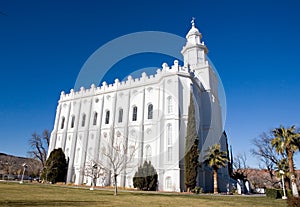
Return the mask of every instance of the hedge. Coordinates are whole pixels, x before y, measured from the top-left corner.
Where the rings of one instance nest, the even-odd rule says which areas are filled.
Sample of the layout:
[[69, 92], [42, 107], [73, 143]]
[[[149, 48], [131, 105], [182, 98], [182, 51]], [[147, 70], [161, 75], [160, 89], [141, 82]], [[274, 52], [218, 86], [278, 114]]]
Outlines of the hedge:
[[[283, 195], [283, 190], [281, 189], [268, 189], [267, 187], [266, 191], [266, 195], [267, 197], [275, 199], [282, 198], [284, 194]], [[287, 197], [291, 197], [292, 196], [292, 192], [291, 190], [287, 190], [286, 195]]]

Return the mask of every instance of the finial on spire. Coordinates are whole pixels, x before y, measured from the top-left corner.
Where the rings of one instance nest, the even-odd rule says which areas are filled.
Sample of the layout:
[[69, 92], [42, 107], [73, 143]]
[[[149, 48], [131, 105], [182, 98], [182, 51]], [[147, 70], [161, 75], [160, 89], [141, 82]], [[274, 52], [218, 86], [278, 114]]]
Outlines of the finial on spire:
[[193, 16], [191, 21], [192, 27], [195, 27], [195, 19], [197, 18], [194, 17]]

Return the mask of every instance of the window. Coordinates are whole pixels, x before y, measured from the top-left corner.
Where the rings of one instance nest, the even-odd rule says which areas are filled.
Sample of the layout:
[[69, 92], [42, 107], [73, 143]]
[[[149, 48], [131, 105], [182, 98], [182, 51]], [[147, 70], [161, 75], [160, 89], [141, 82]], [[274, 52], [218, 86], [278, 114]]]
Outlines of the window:
[[148, 119], [152, 119], [153, 117], [153, 106], [154, 105], [150, 104], [148, 106]]
[[94, 114], [93, 121], [93, 125], [97, 125], [97, 121], [98, 113], [96, 111]]
[[165, 181], [165, 186], [166, 190], [172, 190], [172, 181], [171, 177], [167, 177]]
[[137, 119], [137, 108], [138, 107], [134, 106], [133, 109], [132, 121], [136, 121]]
[[106, 111], [105, 124], [109, 124], [110, 112], [111, 111]]
[[72, 115], [71, 122], [71, 128], [74, 128], [75, 121], [75, 117], [76, 116]]
[[167, 149], [167, 161], [172, 161], [172, 147], [169, 146]]
[[64, 127], [65, 117], [63, 116], [61, 120], [61, 129], [65, 128]]
[[120, 109], [119, 110], [118, 123], [122, 123], [123, 115], [123, 109], [122, 108]]
[[146, 160], [148, 160], [149, 161], [152, 155], [152, 154], [151, 150], [152, 152], [151, 147], [152, 146], [148, 145], [145, 147], [145, 152]]
[[173, 103], [172, 98], [170, 95], [167, 99], [167, 109], [168, 113], [172, 113], [173, 111]]
[[168, 146], [172, 145], [172, 126], [173, 125], [169, 124], [167, 126], [167, 144]]
[[82, 121], [81, 126], [84, 127], [85, 126], [86, 114], [83, 114], [82, 117]]

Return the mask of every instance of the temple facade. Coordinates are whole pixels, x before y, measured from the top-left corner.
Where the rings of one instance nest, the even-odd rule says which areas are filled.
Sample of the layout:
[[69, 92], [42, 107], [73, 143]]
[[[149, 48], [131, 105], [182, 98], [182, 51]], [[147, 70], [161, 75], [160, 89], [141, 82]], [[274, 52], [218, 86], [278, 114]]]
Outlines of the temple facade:
[[[68, 160], [67, 182], [78, 184], [91, 184], [91, 178], [84, 173], [90, 162], [105, 164], [107, 160], [103, 153], [110, 149], [109, 144], [126, 143], [127, 153], [134, 149], [133, 160], [129, 163], [118, 178], [118, 186], [133, 187], [133, 177], [139, 166], [146, 160], [150, 161], [157, 171], [159, 180], [158, 189], [165, 191], [184, 191], [184, 161], [186, 128], [188, 119], [188, 111], [191, 94], [194, 99], [199, 140], [200, 159], [203, 159], [204, 148], [208, 144], [221, 143], [222, 150], [226, 150], [226, 138], [223, 133], [221, 109], [218, 92], [218, 80], [214, 70], [207, 58], [208, 49], [201, 39], [201, 34], [193, 22], [191, 28], [186, 36], [187, 41], [181, 52], [185, 63], [181, 67], [176, 59], [171, 67], [165, 63], [152, 76], [142, 72], [141, 78], [133, 79], [130, 75], [125, 82], [116, 79], [112, 85], [103, 82], [101, 86], [92, 85], [89, 89], [82, 88], [78, 91], [71, 90], [68, 94], [62, 92], [58, 103], [53, 131], [52, 131], [49, 149], [49, 153], [56, 148], [62, 148]], [[213, 187], [212, 172], [208, 167], [201, 167], [198, 174], [198, 185], [206, 191], [211, 191]], [[99, 176], [96, 182], [97, 186], [112, 185], [110, 174]], [[219, 172], [220, 181], [225, 187], [228, 180], [228, 171], [224, 169]]]

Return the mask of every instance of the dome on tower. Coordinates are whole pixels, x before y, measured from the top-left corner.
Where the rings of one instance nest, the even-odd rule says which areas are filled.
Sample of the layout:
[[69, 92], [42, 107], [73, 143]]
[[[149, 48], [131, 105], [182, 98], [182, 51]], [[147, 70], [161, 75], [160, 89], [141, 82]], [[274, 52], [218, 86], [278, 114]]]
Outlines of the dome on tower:
[[190, 36], [196, 35], [194, 36], [200, 36], [201, 39], [202, 35], [199, 31], [195, 26], [195, 22], [194, 19], [195, 21], [194, 17], [192, 21], [191, 20], [192, 26], [192, 27], [189, 31], [186, 36], [187, 40]]
[[198, 29], [193, 25], [191, 29], [189, 31], [186, 36], [187, 39], [188, 37], [193, 35], [202, 36]]

